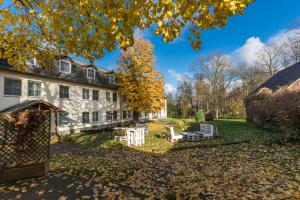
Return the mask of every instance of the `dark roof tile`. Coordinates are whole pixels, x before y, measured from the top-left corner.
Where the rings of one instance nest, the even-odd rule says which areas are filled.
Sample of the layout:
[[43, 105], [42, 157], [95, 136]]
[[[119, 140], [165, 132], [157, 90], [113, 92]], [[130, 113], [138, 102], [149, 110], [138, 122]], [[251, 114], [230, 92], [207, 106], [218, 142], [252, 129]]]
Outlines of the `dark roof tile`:
[[[8, 64], [3, 60], [0, 63], [0, 69], [3, 69], [11, 71], [15, 71], [21, 73], [26, 73], [45, 77], [64, 80], [74, 82], [96, 86], [97, 86], [110, 89], [117, 89], [117, 85], [109, 83], [109, 74], [111, 74], [111, 71], [103, 69], [87, 63], [83, 65], [79, 64], [80, 63], [75, 60], [71, 58], [64, 58], [70, 60], [72, 64], [72, 73], [70, 74], [66, 74], [59, 72], [58, 68], [58, 64], [57, 64], [53, 67], [49, 69], [46, 69], [38, 67], [28, 67], [28, 70], [25, 72], [21, 72], [17, 71], [14, 67]], [[87, 77], [87, 68], [91, 68], [91, 67], [95, 69], [96, 71], [95, 75], [95, 79], [91, 79]]]
[[260, 90], [258, 89], [264, 88], [268, 88], [274, 90], [276, 90], [280, 88], [280, 87], [287, 86], [291, 84], [300, 78], [300, 62], [297, 63], [289, 67], [278, 72], [273, 76], [270, 78], [259, 87], [256, 90], [256, 92]]

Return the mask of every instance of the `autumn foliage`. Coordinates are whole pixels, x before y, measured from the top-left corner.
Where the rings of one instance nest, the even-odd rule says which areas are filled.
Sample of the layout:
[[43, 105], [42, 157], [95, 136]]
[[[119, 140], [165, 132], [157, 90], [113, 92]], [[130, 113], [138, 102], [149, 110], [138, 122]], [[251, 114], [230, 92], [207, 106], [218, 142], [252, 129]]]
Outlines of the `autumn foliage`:
[[160, 110], [164, 105], [163, 98], [164, 100], [164, 85], [163, 78], [160, 72], [154, 70], [154, 65], [155, 59], [153, 53], [153, 45], [149, 42], [141, 38], [137, 38], [133, 46], [122, 52], [119, 60], [119, 64], [117, 68], [117, 82], [119, 89], [120, 93], [125, 96], [127, 105], [131, 110], [139, 112], [156, 112]]
[[[157, 1], [147, 0], [118, 0], [114, 1], [108, 0], [72, 0], [66, 1], [62, 0], [32, 1], [34, 0], [6, 1], [0, 0], [0, 57], [8, 60], [9, 64], [16, 66], [19, 68], [24, 68], [26, 60], [33, 57], [37, 57], [40, 64], [43, 59], [41, 48], [47, 54], [51, 55], [60, 54], [66, 55], [71, 54], [83, 57], [92, 61], [101, 57], [106, 51], [112, 51], [118, 47], [124, 50], [133, 45], [134, 41], [134, 33], [135, 29], [144, 29], [155, 26], [154, 33], [162, 36], [165, 42], [172, 41], [180, 35], [183, 28], [189, 23], [190, 33], [189, 39], [193, 48], [199, 49], [201, 45], [200, 30], [212, 29], [216, 27], [222, 27], [226, 25], [228, 17], [238, 14], [243, 14], [244, 10], [253, 0], [230, 0], [206, 1], [192, 0], [188, 1], [184, 0], [161, 0]], [[51, 58], [51, 56], [46, 56], [46, 58]]]

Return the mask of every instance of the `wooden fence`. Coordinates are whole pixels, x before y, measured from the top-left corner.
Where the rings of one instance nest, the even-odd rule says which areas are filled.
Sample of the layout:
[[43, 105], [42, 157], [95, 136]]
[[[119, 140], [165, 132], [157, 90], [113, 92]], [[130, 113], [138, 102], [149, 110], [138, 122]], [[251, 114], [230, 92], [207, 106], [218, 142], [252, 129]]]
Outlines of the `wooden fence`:
[[[51, 120], [49, 111], [30, 111], [28, 112], [20, 113], [17, 115], [0, 115], [0, 180], [15, 180], [23, 178], [39, 176], [44, 174], [45, 169], [45, 165], [48, 161], [49, 155], [50, 131], [50, 124]], [[26, 168], [26, 172], [22, 173], [22, 169]], [[30, 171], [30, 166], [33, 166], [31, 173]], [[40, 171], [36, 169], [40, 169]]]

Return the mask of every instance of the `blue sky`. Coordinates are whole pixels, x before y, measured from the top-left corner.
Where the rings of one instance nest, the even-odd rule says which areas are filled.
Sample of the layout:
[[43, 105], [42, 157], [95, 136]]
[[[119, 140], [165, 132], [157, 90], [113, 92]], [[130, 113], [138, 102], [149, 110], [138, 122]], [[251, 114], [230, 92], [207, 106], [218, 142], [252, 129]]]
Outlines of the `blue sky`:
[[[156, 59], [156, 69], [163, 73], [165, 78], [165, 83], [168, 84], [168, 89], [176, 88], [179, 77], [183, 74], [190, 73], [190, 67], [197, 59], [200, 55], [215, 51], [221, 51], [229, 54], [236, 51], [246, 45], [247, 47], [247, 40], [249, 45], [253, 47], [259, 43], [263, 44], [280, 34], [284, 33], [293, 27], [293, 24], [298, 22], [300, 25], [300, 0], [257, 0], [247, 8], [244, 15], [231, 17], [226, 27], [225, 28], [201, 32], [203, 43], [202, 49], [198, 51], [193, 50], [187, 39], [188, 32], [184, 32], [182, 36], [172, 43], [164, 43], [161, 38], [162, 37], [155, 36], [149, 31], [143, 31], [142, 35], [148, 39], [154, 44]], [[96, 61], [95, 64], [105, 68], [112, 68], [118, 59], [119, 51], [117, 50], [110, 53], [108, 53], [102, 58]], [[243, 52], [247, 55], [247, 51]]]

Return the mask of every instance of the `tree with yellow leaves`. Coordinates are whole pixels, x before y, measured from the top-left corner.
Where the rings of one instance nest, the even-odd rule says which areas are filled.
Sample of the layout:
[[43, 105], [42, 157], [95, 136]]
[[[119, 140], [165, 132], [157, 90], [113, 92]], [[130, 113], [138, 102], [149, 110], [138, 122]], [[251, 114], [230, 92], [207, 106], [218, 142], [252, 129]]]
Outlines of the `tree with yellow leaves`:
[[138, 117], [137, 113], [142, 112], [156, 112], [162, 109], [164, 105], [164, 84], [162, 74], [154, 69], [155, 58], [153, 54], [153, 45], [148, 41], [142, 38], [136, 38], [134, 41], [134, 45], [126, 50], [127, 51], [122, 51], [117, 69], [117, 74], [116, 76], [120, 94], [124, 95], [125, 97], [128, 108], [134, 111], [134, 119], [137, 119]]
[[101, 57], [105, 52], [114, 50], [118, 45], [123, 51], [133, 45], [134, 40], [133, 36], [136, 29], [146, 29], [153, 25], [155, 28], [154, 33], [161, 36], [165, 42], [172, 41], [180, 35], [183, 28], [189, 24], [191, 35], [189, 38], [194, 49], [199, 49], [201, 45], [200, 31], [225, 26], [227, 22], [228, 17], [238, 14], [243, 14], [244, 10], [253, 0], [160, 0], [156, 1], [150, 0], [68, 0], [8, 0], [6, 1], [0, 0], [0, 58], [5, 59], [11, 64], [19, 68], [25, 68], [26, 60], [36, 56], [38, 63], [52, 63], [45, 61], [45, 58], [50, 59], [57, 54], [62, 54], [66, 55], [71, 54], [83, 57], [92, 61]]

